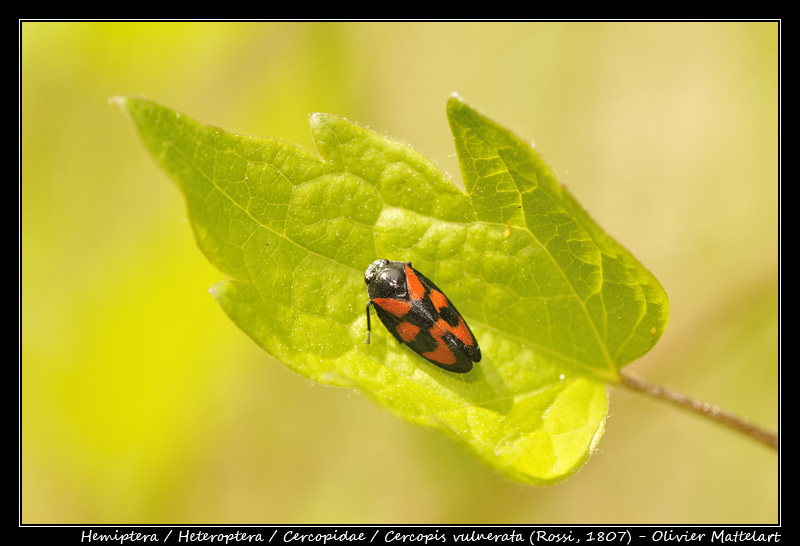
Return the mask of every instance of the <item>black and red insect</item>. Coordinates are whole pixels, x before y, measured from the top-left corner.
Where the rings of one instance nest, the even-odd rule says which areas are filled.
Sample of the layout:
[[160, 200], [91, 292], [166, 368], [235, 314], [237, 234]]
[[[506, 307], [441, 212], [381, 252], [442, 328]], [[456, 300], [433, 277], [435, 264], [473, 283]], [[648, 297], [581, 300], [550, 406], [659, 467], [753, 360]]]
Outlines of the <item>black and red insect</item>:
[[481, 353], [477, 341], [461, 315], [438, 287], [418, 271], [412, 268], [411, 263], [381, 259], [373, 262], [366, 270], [365, 277], [369, 299], [366, 306], [367, 320], [367, 343], [370, 343], [370, 306], [374, 306], [379, 318], [399, 342], [406, 344], [417, 353], [435, 365], [452, 372], [463, 373], [472, 370], [473, 362], [481, 361]]

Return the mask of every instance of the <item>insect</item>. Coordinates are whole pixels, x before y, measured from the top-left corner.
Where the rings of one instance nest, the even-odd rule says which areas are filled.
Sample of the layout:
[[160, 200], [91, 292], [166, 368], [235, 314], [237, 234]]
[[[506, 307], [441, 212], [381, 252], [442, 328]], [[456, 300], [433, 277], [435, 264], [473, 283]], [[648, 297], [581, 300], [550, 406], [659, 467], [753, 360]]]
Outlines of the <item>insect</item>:
[[472, 370], [473, 362], [481, 361], [481, 353], [477, 341], [463, 318], [441, 290], [432, 282], [413, 268], [410, 262], [392, 261], [381, 259], [373, 262], [366, 270], [365, 277], [369, 299], [366, 306], [367, 320], [367, 343], [370, 343], [370, 306], [374, 307], [381, 321], [400, 343], [405, 343], [417, 353], [435, 365], [452, 372], [463, 373]]

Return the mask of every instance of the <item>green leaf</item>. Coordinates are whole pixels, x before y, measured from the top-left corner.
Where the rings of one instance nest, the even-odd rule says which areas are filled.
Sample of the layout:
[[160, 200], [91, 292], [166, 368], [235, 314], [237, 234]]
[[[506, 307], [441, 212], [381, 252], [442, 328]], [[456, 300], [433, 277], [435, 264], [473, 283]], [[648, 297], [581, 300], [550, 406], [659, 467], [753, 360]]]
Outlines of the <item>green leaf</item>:
[[[279, 140], [236, 135], [200, 123], [150, 101], [130, 98], [116, 99], [130, 115], [150, 153], [184, 193], [193, 230], [202, 253], [227, 276], [212, 292], [231, 319], [265, 350], [302, 375], [322, 383], [352, 387], [406, 420], [444, 430], [508, 477], [525, 483], [548, 484], [567, 477], [586, 461], [603, 433], [607, 408], [606, 381], [618, 382], [621, 367], [651, 349], [667, 326], [667, 295], [654, 277], [591, 220], [530, 146], [454, 97], [448, 102], [447, 113], [461, 164], [466, 192], [457, 188], [437, 166], [409, 146], [332, 115], [314, 114], [309, 122], [320, 157]], [[364, 270], [376, 258], [409, 261], [444, 290], [465, 317], [479, 341], [484, 358], [469, 374], [453, 374], [431, 365], [380, 327], [373, 330], [372, 344], [366, 345]]]

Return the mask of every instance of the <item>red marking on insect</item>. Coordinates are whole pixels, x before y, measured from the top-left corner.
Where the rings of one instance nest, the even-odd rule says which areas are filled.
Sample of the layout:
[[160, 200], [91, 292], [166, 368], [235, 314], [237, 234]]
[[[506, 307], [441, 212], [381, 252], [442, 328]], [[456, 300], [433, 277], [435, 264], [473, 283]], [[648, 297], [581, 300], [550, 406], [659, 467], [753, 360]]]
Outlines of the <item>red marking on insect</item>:
[[442, 329], [435, 328], [431, 328], [430, 332], [436, 343], [436, 348], [432, 351], [420, 353], [423, 357], [442, 367], [450, 366], [456, 363], [457, 359], [455, 354], [449, 345], [444, 339]]
[[365, 271], [365, 280], [370, 299], [367, 303], [367, 344], [370, 340], [370, 306], [374, 307], [381, 321], [400, 343], [404, 343], [427, 360], [444, 369], [464, 374], [472, 369], [473, 363], [481, 361], [481, 353], [477, 341], [463, 318], [441, 290], [432, 282], [413, 268], [410, 263], [377, 259]]
[[459, 315], [459, 322], [456, 326], [452, 326], [443, 319], [438, 319], [436, 326], [442, 330], [447, 331], [454, 335], [466, 345], [469, 346], [473, 345], [474, 339], [470, 331], [462, 317]]
[[404, 342], [408, 343], [413, 342], [418, 334], [421, 330], [421, 328], [409, 322], [404, 321], [399, 323], [396, 329], [397, 332], [403, 340]]
[[389, 298], [375, 298], [374, 303], [387, 312], [397, 317], [404, 317], [410, 310], [413, 304], [409, 301]]
[[445, 308], [449, 303], [447, 299], [440, 291], [436, 290], [432, 290], [429, 295], [430, 298], [437, 310], [437, 311], [441, 311], [441, 309]]
[[411, 267], [410, 263], [406, 263], [404, 266], [406, 277], [409, 297], [412, 302], [421, 300], [426, 295], [426, 290], [417, 274]]

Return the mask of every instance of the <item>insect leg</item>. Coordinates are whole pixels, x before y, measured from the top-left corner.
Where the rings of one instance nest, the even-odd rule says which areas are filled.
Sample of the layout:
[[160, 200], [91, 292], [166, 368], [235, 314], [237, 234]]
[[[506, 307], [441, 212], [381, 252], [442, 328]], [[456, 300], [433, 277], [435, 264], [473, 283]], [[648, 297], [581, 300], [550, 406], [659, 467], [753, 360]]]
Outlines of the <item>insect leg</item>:
[[373, 305], [373, 301], [371, 299], [367, 302], [366, 306], [367, 324], [367, 335], [366, 344], [369, 344], [370, 342], [371, 327], [370, 324], [370, 306]]

